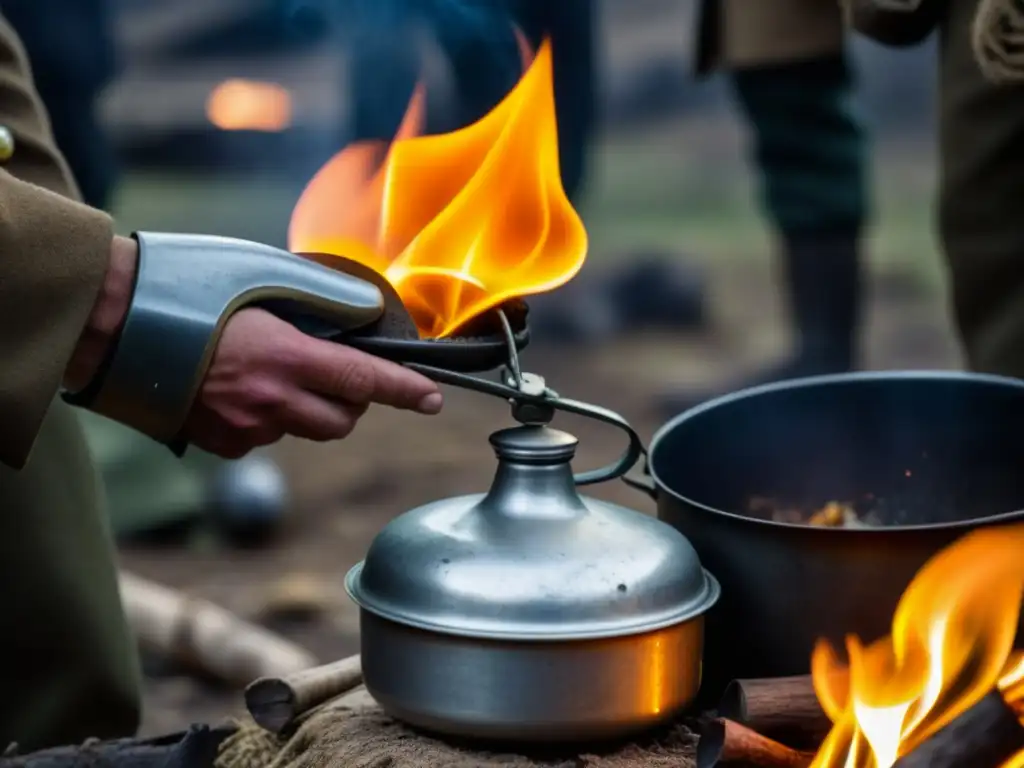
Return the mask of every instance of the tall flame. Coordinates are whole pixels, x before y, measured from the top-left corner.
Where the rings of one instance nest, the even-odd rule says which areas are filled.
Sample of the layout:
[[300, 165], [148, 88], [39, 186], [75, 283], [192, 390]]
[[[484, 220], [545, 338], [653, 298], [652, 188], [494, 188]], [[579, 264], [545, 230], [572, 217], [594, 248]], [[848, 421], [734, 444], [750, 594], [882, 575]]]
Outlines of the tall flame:
[[423, 136], [424, 93], [420, 88], [413, 96], [399, 132], [389, 147], [379, 142], [357, 142], [338, 153], [313, 177], [293, 211], [289, 232], [289, 247], [293, 252], [334, 254], [358, 261], [384, 275], [397, 291], [424, 338], [443, 338], [474, 317], [512, 298], [550, 290], [572, 278], [583, 265], [588, 240], [580, 218], [565, 195], [560, 177], [550, 44], [546, 40], [516, 86], [493, 110], [471, 126], [446, 134]]
[[[834, 725], [812, 764], [812, 768], [891, 768], [898, 758], [910, 752], [979, 701], [997, 686], [1010, 706], [1024, 718], [1024, 654], [1013, 650], [1024, 591], [1024, 525], [975, 531], [931, 559], [915, 577], [903, 595], [894, 615], [891, 635], [865, 647], [855, 636], [847, 638], [848, 676], [836, 652], [827, 642], [820, 642], [812, 655], [812, 674], [818, 699]], [[1020, 768], [1024, 763], [1024, 750], [1003, 767]]]

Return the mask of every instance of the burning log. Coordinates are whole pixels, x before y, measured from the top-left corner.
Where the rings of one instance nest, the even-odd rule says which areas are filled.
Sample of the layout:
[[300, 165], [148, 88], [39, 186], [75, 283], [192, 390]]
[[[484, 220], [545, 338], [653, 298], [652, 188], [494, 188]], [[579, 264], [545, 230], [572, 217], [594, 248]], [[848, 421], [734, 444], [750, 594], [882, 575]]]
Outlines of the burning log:
[[142, 648], [152, 651], [204, 676], [241, 688], [256, 678], [286, 675], [315, 666], [317, 660], [304, 649], [262, 627], [252, 624], [205, 600], [195, 599], [163, 586], [123, 572], [119, 576], [121, 594], [128, 620]]
[[697, 725], [698, 741], [696, 760], [697, 768], [805, 768], [811, 764], [814, 754], [795, 750], [758, 733], [732, 720], [718, 718], [699, 721]]
[[1024, 748], [1024, 724], [998, 691], [992, 691], [976, 704], [922, 743], [910, 753], [896, 761], [893, 768], [998, 768]]
[[[852, 765], [892, 766], [896, 768], [1007, 768], [1024, 765], [1024, 701], [1024, 655], [1013, 650], [1024, 590], [1024, 524], [974, 530], [931, 558], [911, 581], [895, 610], [891, 634], [867, 645], [851, 634], [846, 641], [847, 664], [827, 641], [820, 641], [813, 651], [811, 667], [822, 706], [836, 722], [814, 762], [818, 768], [841, 768]], [[833, 674], [841, 670], [848, 675], [843, 685], [832, 685]]]
[[734, 721], [770, 738], [794, 747], [811, 749], [819, 746], [832, 727], [832, 723], [822, 708], [815, 692], [811, 675], [777, 678], [734, 680], [726, 689], [719, 704], [718, 713], [721, 717]]
[[250, 684], [245, 691], [246, 707], [256, 723], [268, 731], [278, 734], [288, 729], [302, 715], [317, 706], [358, 686], [362, 680], [360, 656], [356, 655], [333, 663], [301, 671], [288, 676], [261, 678]]

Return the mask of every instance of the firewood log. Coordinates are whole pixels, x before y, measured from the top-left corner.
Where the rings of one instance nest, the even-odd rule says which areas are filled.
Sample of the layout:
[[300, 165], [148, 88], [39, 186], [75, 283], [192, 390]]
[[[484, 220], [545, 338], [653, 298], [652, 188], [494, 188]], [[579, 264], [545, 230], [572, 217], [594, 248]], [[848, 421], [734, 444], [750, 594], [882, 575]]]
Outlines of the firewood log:
[[274, 733], [281, 733], [295, 723], [298, 718], [311, 709], [356, 687], [362, 682], [361, 657], [357, 655], [333, 663], [297, 672], [288, 676], [260, 678], [249, 685], [245, 692], [246, 706], [254, 721], [263, 728]]
[[790, 677], [734, 680], [726, 689], [719, 704], [718, 713], [721, 717], [737, 722], [763, 735], [792, 747], [814, 749], [819, 746], [832, 727], [832, 723], [819, 704], [810, 675]]
[[257, 678], [285, 676], [317, 665], [317, 659], [304, 649], [258, 625], [253, 624], [206, 600], [195, 598], [123, 571], [120, 575], [120, 590], [128, 620], [142, 649], [159, 655], [198, 675], [208, 677], [233, 687], [241, 688]]
[[807, 768], [814, 757], [813, 753], [794, 750], [731, 720], [720, 718], [699, 721], [697, 725], [698, 741], [696, 760], [697, 768]]

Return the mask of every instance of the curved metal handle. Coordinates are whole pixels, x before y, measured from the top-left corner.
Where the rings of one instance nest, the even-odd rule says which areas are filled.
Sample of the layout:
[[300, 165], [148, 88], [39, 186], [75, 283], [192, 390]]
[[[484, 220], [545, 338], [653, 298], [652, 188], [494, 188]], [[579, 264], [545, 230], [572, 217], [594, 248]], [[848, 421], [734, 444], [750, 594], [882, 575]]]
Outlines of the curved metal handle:
[[606, 408], [576, 401], [555, 397], [548, 402], [554, 409], [587, 417], [618, 428], [627, 434], [628, 445], [617, 461], [600, 468], [574, 474], [574, 481], [577, 486], [594, 484], [624, 477], [646, 453], [641, 438], [628, 422], [620, 415]]
[[561, 411], [587, 417], [618, 428], [627, 434], [628, 445], [617, 461], [597, 469], [574, 474], [574, 481], [577, 486], [594, 484], [623, 477], [647, 453], [638, 434], [622, 416], [606, 408], [573, 400], [560, 398], [554, 391], [542, 386], [536, 389], [519, 389], [505, 384], [434, 367], [406, 362], [407, 367], [438, 382], [502, 398], [513, 402], [518, 406], [536, 406], [539, 423], [549, 421], [552, 411]]
[[439, 383], [455, 386], [480, 393], [499, 397], [503, 399], [524, 400], [538, 399], [526, 393], [504, 384], [453, 371], [415, 363], [405, 362], [404, 366]]
[[645, 458], [643, 470], [639, 476], [632, 476], [628, 474], [621, 475], [621, 479], [626, 485], [635, 490], [642, 492], [656, 502], [658, 499], [658, 492], [656, 484], [650, 473], [649, 457], [645, 451], [644, 456]]

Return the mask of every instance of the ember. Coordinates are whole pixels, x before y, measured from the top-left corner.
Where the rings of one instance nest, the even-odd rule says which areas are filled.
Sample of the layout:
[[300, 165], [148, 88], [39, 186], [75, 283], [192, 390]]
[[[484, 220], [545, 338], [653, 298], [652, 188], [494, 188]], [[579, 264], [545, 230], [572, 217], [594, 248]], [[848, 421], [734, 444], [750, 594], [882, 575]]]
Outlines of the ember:
[[422, 88], [415, 92], [395, 140], [388, 147], [378, 142], [355, 142], [332, 158], [309, 183], [294, 210], [289, 230], [289, 248], [296, 253], [325, 253], [354, 259], [383, 275], [394, 286], [424, 339], [448, 337], [468, 320], [511, 299], [553, 289], [571, 279], [582, 266], [587, 250], [587, 237], [581, 221], [562, 189], [559, 165], [550, 44], [545, 42], [517, 85], [500, 104], [478, 122], [446, 135], [420, 136], [425, 99]]
[[[854, 636], [847, 639], [848, 666], [839, 661], [835, 650], [825, 642], [819, 643], [812, 656], [812, 672], [819, 701], [834, 725], [812, 764], [813, 768], [886, 768], [917, 765], [1019, 768], [1024, 762], [1024, 688], [1024, 654], [1013, 651], [1024, 588], [1024, 526], [975, 531], [929, 561], [910, 584], [896, 610], [890, 636], [865, 647]], [[972, 740], [972, 753], [959, 762], [949, 756], [958, 751], [939, 739], [955, 740], [963, 749], [965, 718], [970, 718], [972, 729], [990, 731], [986, 738]]]

